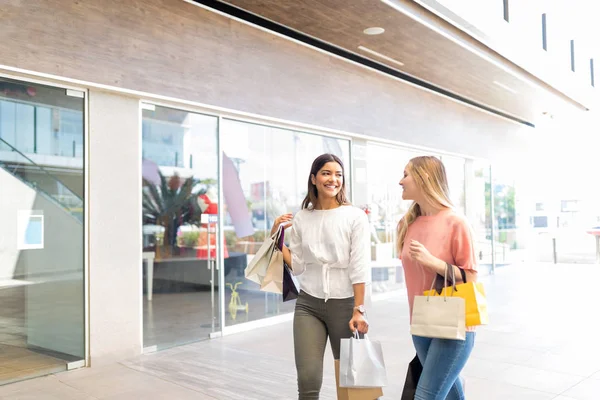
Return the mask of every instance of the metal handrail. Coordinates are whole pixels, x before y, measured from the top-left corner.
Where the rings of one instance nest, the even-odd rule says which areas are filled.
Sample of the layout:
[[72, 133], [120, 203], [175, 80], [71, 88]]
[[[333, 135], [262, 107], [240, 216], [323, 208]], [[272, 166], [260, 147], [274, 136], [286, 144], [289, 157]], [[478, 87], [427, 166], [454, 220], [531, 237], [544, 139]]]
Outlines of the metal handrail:
[[58, 178], [46, 170], [45, 168], [38, 164], [18, 149], [9, 143], [5, 139], [0, 138], [0, 142], [8, 146], [12, 151], [17, 153], [35, 167], [40, 170], [52, 179], [57, 182], [61, 185], [70, 193], [76, 198], [83, 204], [83, 199], [80, 197]]

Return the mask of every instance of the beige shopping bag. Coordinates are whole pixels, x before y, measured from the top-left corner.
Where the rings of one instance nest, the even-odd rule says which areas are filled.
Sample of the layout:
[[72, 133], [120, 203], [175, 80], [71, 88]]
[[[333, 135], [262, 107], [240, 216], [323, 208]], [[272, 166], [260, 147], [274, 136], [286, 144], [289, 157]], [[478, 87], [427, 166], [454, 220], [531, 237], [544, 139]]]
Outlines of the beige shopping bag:
[[284, 264], [283, 255], [281, 251], [277, 248], [273, 252], [268, 266], [264, 277], [261, 284], [261, 291], [282, 294], [283, 292], [283, 274]]
[[433, 296], [415, 296], [414, 301], [410, 331], [412, 335], [433, 338], [462, 340], [466, 340], [465, 309], [465, 300], [459, 297]]
[[[465, 299], [454, 295], [456, 292], [456, 282], [453, 268], [446, 268], [444, 282], [447, 282], [447, 272], [451, 270], [452, 288], [449, 294], [444, 291], [443, 296], [415, 296], [414, 298], [410, 331], [412, 335], [434, 338], [461, 340], [466, 340], [466, 320]], [[431, 287], [435, 285], [435, 277]]]
[[266, 239], [246, 268], [245, 271], [245, 277], [250, 280], [261, 285], [262, 285], [264, 279], [271, 264], [273, 256], [278, 250], [278, 243], [282, 237], [284, 228], [280, 227], [277, 232]]
[[378, 399], [383, 396], [383, 392], [382, 388], [341, 388], [339, 385], [339, 377], [340, 365], [339, 360], [335, 360], [335, 373], [337, 393], [337, 400], [374, 400]]

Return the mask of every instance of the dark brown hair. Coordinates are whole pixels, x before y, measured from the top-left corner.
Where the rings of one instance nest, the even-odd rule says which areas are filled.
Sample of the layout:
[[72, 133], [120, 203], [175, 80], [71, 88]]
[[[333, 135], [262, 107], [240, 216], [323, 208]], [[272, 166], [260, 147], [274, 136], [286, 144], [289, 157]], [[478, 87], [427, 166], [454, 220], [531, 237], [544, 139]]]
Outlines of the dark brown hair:
[[336, 155], [327, 153], [318, 157], [313, 161], [308, 179], [308, 185], [307, 194], [302, 203], [302, 209], [314, 209], [318, 200], [318, 194], [317, 187], [312, 182], [312, 177], [316, 177], [317, 173], [321, 170], [326, 163], [330, 162], [334, 162], [340, 165], [342, 169], [342, 183], [341, 188], [336, 197], [336, 199], [339, 205], [345, 205], [350, 204], [347, 198], [346, 191], [346, 187], [345, 170], [344, 165], [340, 158]]

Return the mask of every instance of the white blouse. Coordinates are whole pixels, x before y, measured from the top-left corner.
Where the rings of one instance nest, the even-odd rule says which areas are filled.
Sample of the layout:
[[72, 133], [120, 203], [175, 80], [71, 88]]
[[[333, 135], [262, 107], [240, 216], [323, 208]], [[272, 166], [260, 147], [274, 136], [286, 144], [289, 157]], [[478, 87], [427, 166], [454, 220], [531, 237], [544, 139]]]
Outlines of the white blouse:
[[352, 284], [365, 283], [369, 280], [370, 244], [370, 232], [368, 219], [366, 213], [361, 209], [351, 206], [342, 206], [329, 210], [311, 210], [303, 209], [294, 216], [293, 223], [290, 229], [289, 248], [292, 254], [292, 273], [297, 276], [301, 289], [311, 296], [327, 300], [331, 298], [336, 299], [348, 298], [354, 296]]

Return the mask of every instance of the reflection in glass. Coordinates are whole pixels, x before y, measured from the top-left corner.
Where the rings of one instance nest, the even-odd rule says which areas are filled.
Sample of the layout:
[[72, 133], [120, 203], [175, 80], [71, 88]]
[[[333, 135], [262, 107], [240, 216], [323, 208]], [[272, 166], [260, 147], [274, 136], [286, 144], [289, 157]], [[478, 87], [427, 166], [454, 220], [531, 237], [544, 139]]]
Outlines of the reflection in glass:
[[477, 260], [481, 271], [488, 272], [492, 269], [492, 224], [490, 182], [490, 167], [489, 163], [477, 160], [467, 160], [466, 178], [470, 183], [467, 187], [466, 195], [468, 199], [467, 216], [473, 229], [475, 248]]
[[[5, 80], [0, 80], [0, 92], [8, 93], [6, 97], [0, 96], [0, 137], [16, 147], [22, 152], [28, 155], [42, 155], [81, 159], [83, 155], [83, 137], [84, 125], [80, 98], [66, 96], [64, 89], [60, 90], [52, 88], [27, 86], [36, 90], [28, 92], [13, 86], [8, 90], [6, 85], [19, 85]], [[39, 104], [38, 97], [44, 102], [48, 100], [48, 104]]]
[[450, 192], [450, 198], [457, 212], [464, 215], [466, 210], [465, 203], [465, 159], [461, 158], [444, 155], [441, 158], [446, 170]]
[[[219, 272], [216, 260], [220, 245], [217, 241], [218, 187], [217, 118], [164, 107], [155, 106], [143, 109], [142, 137], [143, 171], [143, 245], [144, 273], [143, 277], [144, 295], [144, 347], [165, 348], [207, 338], [211, 332], [219, 330], [218, 294], [221, 289], [219, 283]], [[225, 249], [225, 268], [231, 262], [229, 255]]]
[[225, 281], [228, 287], [225, 297], [226, 306], [233, 305], [226, 312], [226, 324], [231, 325], [293, 311], [294, 301], [283, 303], [281, 295], [261, 292], [258, 285], [244, 278], [244, 269], [265, 240], [276, 217], [287, 212], [297, 212], [306, 193], [308, 175], [313, 160], [322, 153], [332, 153], [340, 156], [349, 172], [349, 167], [350, 141], [226, 119], [222, 121], [223, 173], [223, 182], [227, 214], [225, 224], [226, 245], [230, 256], [238, 257], [244, 262], [225, 265]]
[[373, 292], [384, 292], [402, 287], [404, 280], [401, 263], [396, 252], [397, 225], [402, 216], [407, 212], [412, 202], [402, 199], [402, 192], [399, 183], [402, 178], [405, 166], [413, 158], [422, 154], [403, 149], [370, 144], [367, 147], [367, 169], [368, 195], [369, 203], [367, 204], [372, 233], [372, 270]]
[[[0, 385], [25, 378], [65, 370], [68, 362], [85, 359], [84, 320], [84, 231], [83, 164], [84, 99], [66, 96], [66, 90], [0, 78], [0, 210], [0, 343]], [[63, 128], [58, 122], [53, 124], [52, 115], [71, 115], [70, 138], [81, 145], [80, 151], [61, 157], [47, 157], [60, 155], [43, 144], [57, 145], [61, 143]]]
[[516, 189], [515, 180], [509, 176], [497, 175], [494, 169], [494, 178], [492, 184], [489, 189], [490, 193], [490, 200], [493, 195], [494, 217], [493, 223], [494, 227], [495, 266], [500, 266], [513, 262], [513, 253], [518, 247], [518, 241], [516, 199]]

